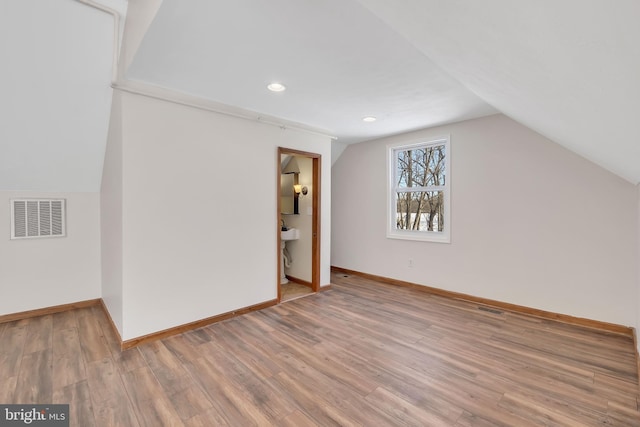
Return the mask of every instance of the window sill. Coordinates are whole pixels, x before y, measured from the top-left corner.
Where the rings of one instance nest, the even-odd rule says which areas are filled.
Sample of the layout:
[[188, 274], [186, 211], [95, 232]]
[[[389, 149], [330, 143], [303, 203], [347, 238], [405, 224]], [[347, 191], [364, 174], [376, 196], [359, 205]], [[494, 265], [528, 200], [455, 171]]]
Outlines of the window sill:
[[429, 242], [438, 243], [450, 243], [450, 237], [448, 233], [434, 232], [417, 231], [405, 230], [395, 230], [387, 232], [387, 238], [393, 239], [408, 240]]

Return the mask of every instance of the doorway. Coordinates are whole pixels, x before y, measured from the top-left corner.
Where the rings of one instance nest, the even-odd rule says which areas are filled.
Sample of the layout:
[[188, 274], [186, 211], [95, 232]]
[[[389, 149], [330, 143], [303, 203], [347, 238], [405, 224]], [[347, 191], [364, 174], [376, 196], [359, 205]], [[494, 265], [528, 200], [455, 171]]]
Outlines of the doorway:
[[[320, 211], [321, 189], [320, 183], [321, 155], [288, 148], [278, 147], [278, 158], [277, 206], [278, 230], [284, 226], [289, 229], [296, 228], [300, 232], [292, 237], [287, 236], [283, 242], [282, 232], [278, 232], [277, 244], [278, 262], [277, 275], [278, 303], [305, 294], [318, 292], [320, 287]], [[292, 282], [291, 290], [288, 289], [283, 300], [283, 282]], [[291, 159], [300, 164], [290, 165]], [[289, 194], [294, 199], [289, 202]], [[283, 252], [287, 254], [283, 258]]]

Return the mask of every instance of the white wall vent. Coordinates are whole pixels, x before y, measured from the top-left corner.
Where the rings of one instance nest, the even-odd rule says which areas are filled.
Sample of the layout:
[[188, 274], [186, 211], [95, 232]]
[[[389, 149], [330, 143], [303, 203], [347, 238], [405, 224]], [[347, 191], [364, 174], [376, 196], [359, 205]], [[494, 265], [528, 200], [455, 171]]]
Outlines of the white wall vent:
[[11, 239], [35, 238], [50, 237], [61, 237], [66, 235], [66, 212], [64, 199], [11, 199]]

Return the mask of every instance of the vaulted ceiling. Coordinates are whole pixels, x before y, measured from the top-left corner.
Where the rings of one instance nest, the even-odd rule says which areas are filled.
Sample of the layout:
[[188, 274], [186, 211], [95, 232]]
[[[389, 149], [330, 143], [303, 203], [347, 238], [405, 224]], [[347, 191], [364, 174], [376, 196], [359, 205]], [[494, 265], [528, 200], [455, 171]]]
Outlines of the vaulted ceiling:
[[[452, 77], [371, 12], [357, 2], [340, 0], [305, 1], [287, 0], [221, 2], [165, 0], [145, 36], [127, 73], [128, 78], [204, 97], [216, 101], [323, 129], [343, 142], [350, 143], [447, 122], [497, 113], [494, 109]], [[286, 92], [275, 94], [267, 90], [267, 85], [275, 80], [287, 86]], [[363, 123], [364, 116], [376, 116], [376, 123]]]
[[[561, 2], [546, 0], [511, 1], [507, 0], [317, 0], [242, 0], [227, 2], [168, 0], [139, 0], [128, 7], [148, 8], [149, 24], [128, 54], [123, 80], [168, 89], [244, 110], [250, 115], [266, 115], [325, 132], [348, 144], [412, 130], [501, 112], [631, 182], [640, 182], [640, 69], [640, 1], [566, 0]], [[110, 17], [75, 0], [4, 0], [0, 5], [1, 46], [6, 65], [2, 68], [3, 96], [0, 102], [4, 119], [0, 131], [0, 190], [98, 191], [109, 117], [113, 23]], [[126, 0], [99, 0], [123, 14], [127, 7]], [[287, 85], [287, 91], [273, 94], [265, 88], [273, 80]], [[374, 123], [362, 122], [364, 116], [377, 117]], [[141, 20], [132, 20], [126, 25], [137, 25]]]
[[0, 52], [2, 59], [0, 70], [0, 190], [94, 192], [99, 190], [111, 102], [111, 73], [114, 37], [114, 23], [110, 16], [76, 1], [66, 0], [1, 0], [0, 5]]

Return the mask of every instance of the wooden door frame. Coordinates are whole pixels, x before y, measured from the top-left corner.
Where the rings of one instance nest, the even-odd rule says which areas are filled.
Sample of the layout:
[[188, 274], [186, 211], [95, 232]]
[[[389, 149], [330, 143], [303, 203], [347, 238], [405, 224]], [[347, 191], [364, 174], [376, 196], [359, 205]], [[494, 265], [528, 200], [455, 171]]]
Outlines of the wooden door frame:
[[320, 289], [320, 276], [321, 228], [320, 212], [321, 196], [321, 155], [319, 154], [282, 147], [278, 147], [277, 166], [277, 224], [276, 229], [278, 230], [277, 237], [277, 287], [278, 291], [277, 300], [280, 304], [282, 295], [280, 282], [281, 272], [281, 236], [280, 229], [281, 225], [280, 221], [281, 213], [281, 161], [282, 155], [296, 155], [312, 159], [312, 260], [311, 264], [312, 272], [312, 291], [317, 293]]

